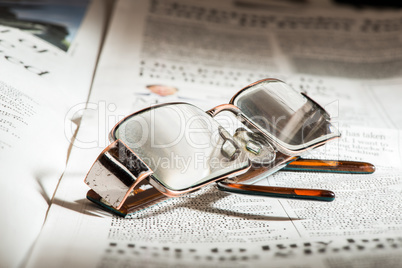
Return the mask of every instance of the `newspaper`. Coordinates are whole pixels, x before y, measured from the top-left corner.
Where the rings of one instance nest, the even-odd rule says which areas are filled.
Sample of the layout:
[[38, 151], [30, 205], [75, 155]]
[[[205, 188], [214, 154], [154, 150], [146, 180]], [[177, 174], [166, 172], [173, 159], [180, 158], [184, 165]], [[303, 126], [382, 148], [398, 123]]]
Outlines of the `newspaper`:
[[[137, 1], [117, 1], [86, 108], [74, 102], [66, 114], [84, 114], [72, 148], [68, 164], [53, 199], [42, 230], [26, 263], [26, 267], [175, 267], [179, 266], [204, 267], [301, 267], [397, 267], [401, 264], [402, 226], [400, 199], [402, 189], [400, 131], [402, 119], [397, 101], [402, 94], [398, 89], [402, 81], [400, 70], [402, 13], [391, 11], [359, 11], [338, 7], [324, 9], [301, 5], [284, 5], [261, 1]], [[149, 105], [166, 102], [181, 101], [192, 103], [206, 110], [227, 102], [241, 88], [262, 78], [275, 77], [308, 94], [328, 110], [342, 134], [342, 138], [312, 152], [304, 157], [366, 161], [375, 164], [377, 171], [370, 175], [300, 173], [280, 171], [258, 182], [263, 185], [332, 189], [337, 196], [333, 203], [321, 203], [244, 196], [222, 193], [213, 185], [184, 197], [170, 199], [126, 218], [110, 215], [84, 198], [88, 189], [82, 180], [99, 154], [108, 144], [108, 131], [123, 117]], [[165, 85], [164, 94], [155, 89], [155, 85]]]
[[[0, 235], [2, 241], [0, 245], [0, 267], [15, 267], [23, 263], [40, 232], [53, 195], [66, 164], [70, 142], [76, 132], [77, 115], [66, 117], [71, 106], [81, 103], [85, 105], [94, 73], [106, 20], [104, 7], [101, 1], [79, 1], [44, 3], [8, 3], [3, 2], [0, 6], [0, 97], [0, 157], [1, 167], [0, 172], [2, 193], [0, 197], [1, 206]], [[67, 9], [70, 15], [65, 14]]]

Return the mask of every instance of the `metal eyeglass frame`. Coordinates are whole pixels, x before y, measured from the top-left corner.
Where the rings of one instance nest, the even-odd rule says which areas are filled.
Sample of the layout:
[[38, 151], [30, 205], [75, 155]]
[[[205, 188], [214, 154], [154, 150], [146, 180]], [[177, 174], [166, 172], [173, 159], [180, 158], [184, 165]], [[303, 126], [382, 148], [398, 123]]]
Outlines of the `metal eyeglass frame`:
[[[361, 162], [335, 163], [328, 161], [313, 160], [313, 164], [305, 164], [300, 160], [300, 156], [307, 151], [322, 145], [331, 140], [340, 137], [339, 131], [333, 130], [329, 134], [314, 139], [308, 143], [297, 146], [289, 146], [270, 133], [261, 128], [258, 124], [244, 114], [242, 110], [235, 105], [239, 96], [265, 83], [284, 83], [276, 79], [262, 79], [242, 89], [230, 100], [229, 104], [220, 105], [207, 111], [206, 114], [213, 118], [222, 112], [227, 111], [235, 115], [238, 120], [250, 130], [242, 129], [239, 133], [246, 137], [256, 138], [258, 144], [274, 147], [275, 157], [268, 163], [254, 161], [249, 157], [246, 165], [233, 167], [231, 171], [190, 186], [184, 189], [173, 189], [167, 185], [155, 175], [153, 170], [141, 158], [135, 151], [116, 135], [119, 129], [124, 123], [137, 116], [147, 112], [165, 107], [171, 107], [181, 105], [191, 105], [183, 103], [169, 103], [152, 106], [129, 115], [122, 120], [111, 130], [109, 138], [112, 143], [100, 154], [85, 178], [85, 183], [92, 189], [87, 193], [87, 198], [112, 212], [123, 216], [150, 206], [169, 197], [181, 196], [193, 192], [210, 183], [217, 182], [218, 188], [224, 191], [243, 194], [285, 198], [291, 198], [321, 201], [332, 201], [335, 197], [334, 193], [328, 190], [302, 189], [282, 187], [258, 186], [250, 184], [279, 170], [294, 165], [289, 170], [301, 171], [305, 170], [331, 172], [372, 173], [375, 167], [370, 164]], [[239, 139], [235, 139], [220, 126], [218, 130], [220, 135], [223, 140], [221, 152], [230, 161], [250, 156], [251, 149], [244, 150], [244, 146], [240, 148], [238, 144]], [[304, 97], [323, 117], [329, 125], [330, 116], [322, 107], [306, 95], [301, 93]], [[226, 155], [222, 148], [227, 141], [229, 141], [229, 147], [234, 147], [233, 155]]]

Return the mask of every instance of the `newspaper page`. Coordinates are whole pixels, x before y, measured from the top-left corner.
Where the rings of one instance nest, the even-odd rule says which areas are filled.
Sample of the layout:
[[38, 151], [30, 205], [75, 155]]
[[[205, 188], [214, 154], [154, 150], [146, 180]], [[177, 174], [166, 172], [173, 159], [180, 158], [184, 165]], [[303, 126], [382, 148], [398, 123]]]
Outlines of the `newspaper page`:
[[[41, 234], [28, 261], [28, 267], [55, 266], [68, 267], [342, 267], [398, 267], [401, 262], [402, 224], [400, 198], [402, 189], [401, 170], [401, 108], [396, 103], [401, 94], [398, 90], [400, 83], [402, 12], [358, 11], [334, 7], [329, 11], [302, 5], [277, 5], [264, 1], [245, 2], [237, 1], [123, 1], [118, 1], [98, 68], [93, 90], [71, 153], [70, 161], [58, 188]], [[244, 196], [220, 192], [213, 184], [185, 197], [170, 199], [126, 218], [111, 215], [84, 198], [89, 188], [82, 182], [95, 159], [108, 144], [108, 132], [122, 118], [142, 108], [158, 103], [180, 101], [192, 103], [206, 110], [228, 101], [241, 88], [262, 78], [275, 77], [285, 81], [297, 90], [305, 92], [327, 109], [342, 134], [340, 139], [309, 153], [304, 157], [364, 161], [373, 163], [378, 170], [371, 175], [278, 172], [262, 180], [257, 184], [295, 187], [333, 189], [337, 196], [334, 202], [323, 203]], [[78, 112], [81, 106], [71, 108]]]
[[65, 121], [78, 120], [78, 115], [68, 115], [68, 111], [73, 104], [81, 103], [85, 105], [94, 73], [106, 17], [102, 1], [18, 1], [3, 1], [0, 5], [0, 124], [0, 187], [2, 191], [0, 198], [1, 205], [0, 236], [0, 267], [15, 267], [22, 264], [38, 235], [41, 229], [54, 192], [65, 167], [71, 139], [75, 131], [74, 123], [69, 124], [70, 129], [65, 129]]

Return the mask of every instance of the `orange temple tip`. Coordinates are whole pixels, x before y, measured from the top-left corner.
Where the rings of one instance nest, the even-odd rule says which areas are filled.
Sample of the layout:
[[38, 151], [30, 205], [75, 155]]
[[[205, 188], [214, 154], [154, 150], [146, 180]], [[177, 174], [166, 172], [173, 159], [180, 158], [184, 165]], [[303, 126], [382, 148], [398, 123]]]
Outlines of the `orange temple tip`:
[[235, 193], [249, 195], [253, 195], [271, 197], [278, 198], [299, 199], [304, 200], [319, 201], [330, 202], [335, 199], [335, 194], [331, 191], [327, 190], [311, 189], [289, 188], [283, 187], [261, 186], [257, 185], [249, 185], [232, 183], [224, 182], [218, 182], [217, 185], [220, 190]]
[[286, 171], [322, 172], [337, 173], [362, 174], [370, 174], [375, 172], [375, 167], [372, 163], [353, 161], [344, 161], [328, 160], [306, 159], [298, 159], [288, 164], [285, 168], [281, 170]]

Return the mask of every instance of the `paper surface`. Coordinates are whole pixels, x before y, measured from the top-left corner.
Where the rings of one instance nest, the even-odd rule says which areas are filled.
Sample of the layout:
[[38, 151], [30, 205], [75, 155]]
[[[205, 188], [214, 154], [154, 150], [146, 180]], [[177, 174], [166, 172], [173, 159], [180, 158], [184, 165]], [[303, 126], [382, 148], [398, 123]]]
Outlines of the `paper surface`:
[[[22, 265], [40, 232], [58, 182], [65, 168], [71, 139], [74, 134], [76, 127], [72, 120], [79, 120], [79, 115], [68, 112], [75, 105], [85, 105], [95, 68], [105, 20], [104, 11], [100, 1], [95, 1], [91, 4], [83, 2], [75, 5], [66, 3], [64, 8], [73, 8], [79, 16], [71, 20], [71, 25], [66, 22], [66, 32], [75, 33], [68, 41], [59, 36], [63, 31], [61, 21], [50, 22], [52, 16], [57, 16], [56, 11], [57, 7], [38, 5], [34, 6], [12, 5], [16, 8], [2, 7], [2, 12], [8, 11], [17, 17], [2, 17], [0, 24], [1, 47], [0, 52], [0, 97], [0, 160], [1, 164], [0, 175], [0, 187], [2, 191], [0, 198], [1, 205], [0, 235], [2, 242], [0, 246], [0, 267], [14, 267]], [[41, 12], [50, 12], [45, 19], [40, 20]], [[36, 32], [38, 36], [31, 34]]]
[[[54, 266], [65, 267], [173, 267], [181, 266], [204, 267], [210, 266], [231, 267], [275, 267], [377, 267], [397, 267], [401, 262], [402, 221], [400, 199], [402, 189], [400, 136], [401, 112], [397, 100], [401, 59], [399, 22], [402, 14], [397, 12], [359, 12], [340, 9], [336, 12], [301, 7], [285, 9], [276, 7], [254, 9], [224, 1], [215, 4], [211, 1], [119, 1], [116, 5], [89, 101], [64, 174], [56, 193], [41, 233], [27, 263], [28, 267]], [[328, 110], [342, 134], [342, 138], [311, 152], [304, 157], [366, 161], [373, 163], [378, 169], [371, 175], [329, 174], [280, 172], [262, 180], [258, 184], [296, 187], [332, 189], [337, 195], [333, 203], [306, 202], [244, 196], [224, 193], [211, 186], [185, 197], [172, 199], [135, 214], [129, 219], [111, 216], [84, 198], [88, 189], [82, 181], [98, 155], [108, 144], [108, 132], [124, 116], [155, 103], [178, 101], [190, 102], [206, 110], [227, 102], [237, 91], [248, 84], [267, 77], [275, 77], [283, 80], [299, 91], [304, 91]], [[167, 96], [161, 96], [152, 85], [166, 85], [174, 87]]]

